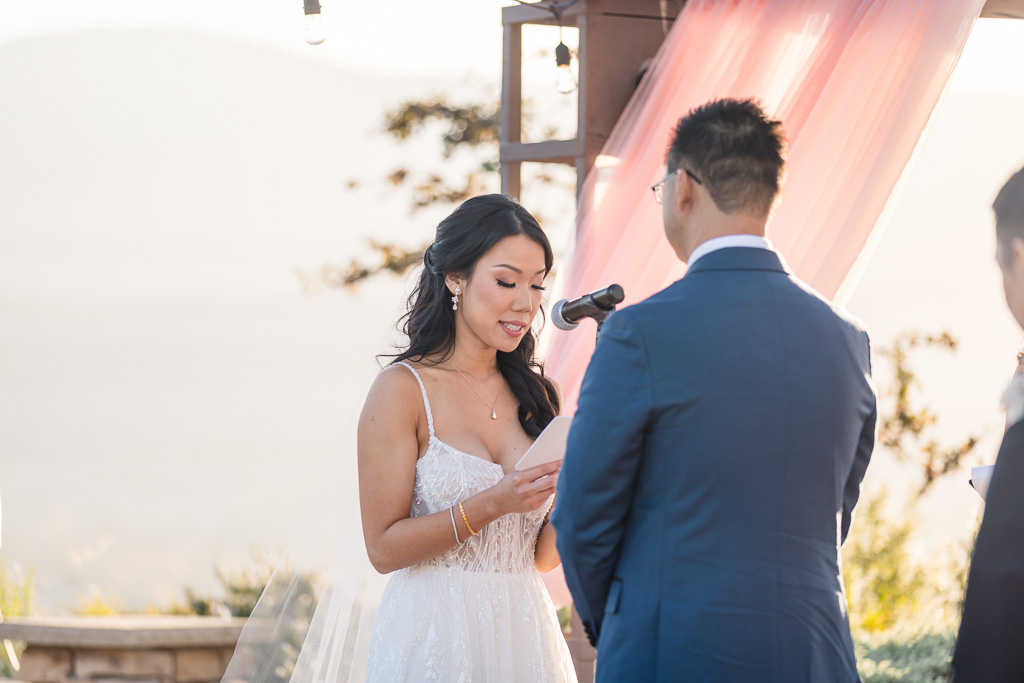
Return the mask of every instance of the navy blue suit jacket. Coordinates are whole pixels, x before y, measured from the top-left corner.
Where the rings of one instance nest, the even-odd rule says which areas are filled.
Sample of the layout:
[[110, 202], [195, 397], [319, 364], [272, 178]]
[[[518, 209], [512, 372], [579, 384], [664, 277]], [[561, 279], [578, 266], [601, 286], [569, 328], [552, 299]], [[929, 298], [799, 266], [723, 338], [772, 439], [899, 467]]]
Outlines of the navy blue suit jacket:
[[1024, 523], [1024, 422], [1018, 422], [1007, 431], [1000, 449], [987, 495], [983, 521], [978, 533], [968, 579], [961, 623], [953, 658], [954, 682], [1024, 681]]
[[584, 380], [560, 478], [553, 520], [566, 579], [587, 630], [598, 636], [598, 681], [858, 681], [838, 558], [874, 443], [876, 404], [870, 373], [868, 337], [858, 324], [789, 274], [774, 251], [728, 247], [702, 256], [682, 279], [643, 302], [617, 312], [607, 320]]

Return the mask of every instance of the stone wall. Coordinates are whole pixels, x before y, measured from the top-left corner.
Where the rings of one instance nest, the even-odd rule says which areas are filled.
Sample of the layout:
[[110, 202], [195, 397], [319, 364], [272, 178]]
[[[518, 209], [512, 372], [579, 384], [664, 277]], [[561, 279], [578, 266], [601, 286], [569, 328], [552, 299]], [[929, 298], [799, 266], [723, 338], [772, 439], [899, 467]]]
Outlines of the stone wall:
[[82, 681], [129, 683], [218, 683], [226, 669], [245, 620], [195, 617], [131, 617], [37, 618], [6, 619], [0, 626], [0, 638], [28, 643], [22, 657], [18, 680], [34, 683], [60, 683]]
[[[245, 620], [201, 617], [135, 616], [113, 617], [9, 618], [0, 623], [0, 638], [26, 642], [28, 646], [22, 655], [18, 680], [30, 683], [69, 683], [87, 681], [98, 683], [218, 683], [226, 670]], [[571, 633], [566, 636], [580, 683], [594, 680], [595, 651], [586, 641], [578, 615], [574, 614]]]

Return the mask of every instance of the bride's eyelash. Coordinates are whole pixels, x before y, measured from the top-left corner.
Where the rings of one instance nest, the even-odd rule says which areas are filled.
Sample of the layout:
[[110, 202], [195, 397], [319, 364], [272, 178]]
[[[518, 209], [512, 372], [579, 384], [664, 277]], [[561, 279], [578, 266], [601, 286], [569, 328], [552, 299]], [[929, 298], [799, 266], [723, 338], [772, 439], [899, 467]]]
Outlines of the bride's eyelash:
[[[507, 288], [514, 288], [516, 284], [512, 283], [508, 283], [498, 279], [496, 281], [499, 286]], [[545, 287], [533, 285], [532, 288], [541, 291], [545, 291]]]

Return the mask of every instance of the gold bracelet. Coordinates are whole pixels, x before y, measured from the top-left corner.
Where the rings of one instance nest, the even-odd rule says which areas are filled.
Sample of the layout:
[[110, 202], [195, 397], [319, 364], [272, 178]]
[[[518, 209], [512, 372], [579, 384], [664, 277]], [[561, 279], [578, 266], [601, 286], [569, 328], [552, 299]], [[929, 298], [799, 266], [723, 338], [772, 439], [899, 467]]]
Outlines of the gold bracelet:
[[475, 531], [471, 526], [469, 522], [463, 506], [463, 504], [460, 500], [459, 506], [462, 517], [468, 529], [473, 536], [479, 535], [479, 532]]

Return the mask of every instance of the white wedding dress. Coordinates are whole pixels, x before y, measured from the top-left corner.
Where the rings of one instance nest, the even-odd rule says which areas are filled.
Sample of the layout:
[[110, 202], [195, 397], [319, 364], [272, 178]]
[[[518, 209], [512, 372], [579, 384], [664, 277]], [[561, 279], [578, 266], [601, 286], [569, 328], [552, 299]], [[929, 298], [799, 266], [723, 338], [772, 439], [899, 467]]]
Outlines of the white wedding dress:
[[[385, 590], [371, 631], [367, 681], [394, 683], [405, 681], [437, 681], [448, 683], [577, 681], [552, 602], [534, 566], [535, 544], [544, 518], [552, 504], [551, 500], [532, 513], [503, 515], [463, 544], [429, 561], [394, 572]], [[497, 483], [504, 475], [501, 465], [460, 451], [437, 439], [424, 383], [412, 367], [400, 362], [415, 375], [423, 394], [429, 430], [429, 447], [417, 463], [411, 515], [415, 517], [449, 510], [453, 505]]]

